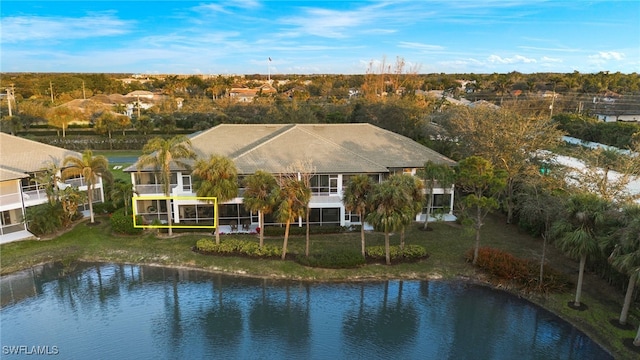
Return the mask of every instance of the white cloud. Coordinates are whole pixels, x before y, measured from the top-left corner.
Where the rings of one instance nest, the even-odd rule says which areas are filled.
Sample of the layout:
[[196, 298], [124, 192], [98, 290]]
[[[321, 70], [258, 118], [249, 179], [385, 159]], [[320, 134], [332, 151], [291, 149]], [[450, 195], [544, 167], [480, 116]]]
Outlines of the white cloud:
[[439, 51], [444, 50], [444, 47], [437, 45], [426, 44], [414, 42], [410, 42], [400, 41], [398, 47], [405, 48], [415, 49], [425, 51]]
[[490, 55], [487, 60], [491, 63], [506, 64], [529, 63], [535, 63], [538, 61], [535, 59], [529, 58], [519, 55], [515, 55], [514, 57], [508, 58], [503, 58], [497, 55]]
[[545, 56], [543, 56], [540, 60], [545, 63], [562, 63], [563, 61], [562, 59], [556, 58], [552, 58]]
[[27, 41], [56, 40], [69, 39], [80, 39], [97, 37], [121, 35], [128, 33], [133, 23], [115, 18], [110, 15], [92, 15], [78, 18], [26, 16], [6, 17], [1, 20], [0, 25], [3, 35], [0, 40], [4, 43], [15, 43]]
[[591, 55], [590, 54], [589, 58], [595, 61], [602, 60], [619, 60], [617, 61], [623, 60], [625, 56], [623, 53], [613, 51], [603, 52], [605, 51], [601, 51], [597, 53], [599, 54]]

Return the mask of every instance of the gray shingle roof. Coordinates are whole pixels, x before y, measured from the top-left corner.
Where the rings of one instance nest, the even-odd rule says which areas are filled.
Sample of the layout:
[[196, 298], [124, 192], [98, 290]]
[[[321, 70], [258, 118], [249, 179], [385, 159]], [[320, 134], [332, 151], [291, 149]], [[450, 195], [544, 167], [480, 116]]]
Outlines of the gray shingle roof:
[[23, 178], [28, 177], [28, 175], [24, 173], [14, 171], [1, 168], [0, 169], [0, 181], [4, 181], [20, 179]]
[[[387, 172], [391, 169], [421, 167], [428, 160], [438, 163], [455, 165], [454, 161], [408, 138], [366, 123], [350, 124], [222, 124], [191, 137], [192, 145], [198, 156], [204, 158], [212, 154], [222, 155], [233, 159], [240, 174], [251, 174], [260, 169], [273, 173], [281, 173], [296, 160], [310, 160], [317, 173], [374, 173]], [[126, 171], [136, 171], [135, 164]]]
[[26, 173], [38, 171], [46, 167], [51, 161], [60, 167], [64, 158], [71, 155], [81, 157], [80, 153], [22, 138], [4, 133], [0, 133], [0, 165], [3, 169], [17, 172]]

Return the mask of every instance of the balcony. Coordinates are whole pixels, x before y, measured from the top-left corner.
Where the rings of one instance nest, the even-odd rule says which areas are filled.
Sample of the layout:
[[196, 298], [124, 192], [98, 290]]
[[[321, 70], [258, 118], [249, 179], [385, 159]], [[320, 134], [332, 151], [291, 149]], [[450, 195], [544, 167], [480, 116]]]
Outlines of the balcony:
[[[144, 184], [142, 185], [137, 185], [136, 184], [135, 189], [140, 195], [149, 194], [159, 194], [164, 195], [163, 189], [163, 185], [161, 184]], [[170, 192], [173, 192], [173, 188], [174, 189], [179, 185], [175, 184], [171, 184], [170, 187]]]

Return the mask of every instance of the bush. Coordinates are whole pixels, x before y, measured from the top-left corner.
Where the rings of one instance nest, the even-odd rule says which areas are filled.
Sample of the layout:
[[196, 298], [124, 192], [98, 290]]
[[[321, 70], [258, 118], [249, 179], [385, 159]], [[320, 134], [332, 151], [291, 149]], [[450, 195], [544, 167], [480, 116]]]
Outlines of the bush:
[[98, 215], [110, 213], [115, 212], [116, 208], [112, 202], [109, 201], [105, 202], [97, 203], [93, 204], [93, 210], [95, 215]]
[[[545, 265], [542, 287], [539, 283], [539, 263], [525, 259], [518, 258], [509, 253], [493, 248], [484, 247], [479, 249], [476, 265], [497, 280], [505, 280], [511, 282], [515, 285], [527, 290], [536, 290], [542, 292], [560, 291], [566, 288], [568, 282], [564, 275], [546, 266]], [[473, 259], [473, 249], [470, 249], [465, 256], [468, 262]]]
[[110, 219], [112, 230], [117, 233], [123, 234], [134, 235], [142, 233], [143, 229], [134, 227], [133, 223], [133, 219], [131, 215], [124, 215], [124, 209], [118, 209], [111, 215]]
[[254, 242], [234, 239], [224, 239], [220, 244], [216, 244], [213, 239], [204, 238], [197, 241], [195, 248], [199, 252], [207, 254], [232, 255], [237, 255], [253, 257], [277, 257], [281, 256], [281, 249], [278, 247], [266, 244], [261, 248], [260, 248], [258, 243]]
[[45, 203], [45, 204], [29, 207], [26, 210], [25, 218], [29, 231], [39, 236], [53, 233], [62, 228], [63, 225], [62, 220], [65, 215], [60, 203], [53, 204]]
[[332, 268], [336, 269], [341, 268], [356, 268], [365, 264], [365, 260], [360, 252], [356, 251], [334, 251], [325, 253], [311, 254], [307, 257], [302, 255], [296, 257], [296, 262], [305, 266], [325, 268]]
[[[405, 245], [403, 251], [399, 246], [390, 246], [390, 257], [391, 261], [401, 261], [405, 262], [412, 261], [416, 261], [427, 257], [428, 255], [426, 250], [423, 246], [417, 245]], [[385, 246], [372, 246], [366, 248], [366, 256], [370, 259], [376, 261], [386, 261]]]

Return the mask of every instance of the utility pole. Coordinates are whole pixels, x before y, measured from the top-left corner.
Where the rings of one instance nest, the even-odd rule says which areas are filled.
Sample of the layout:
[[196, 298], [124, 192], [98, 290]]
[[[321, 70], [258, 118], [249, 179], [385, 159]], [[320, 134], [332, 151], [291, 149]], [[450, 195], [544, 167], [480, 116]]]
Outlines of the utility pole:
[[52, 83], [50, 80], [50, 91], [51, 99], [51, 103], [54, 103], [54, 97], [53, 92]]
[[85, 88], [85, 83], [83, 79], [82, 84], [83, 99], [87, 100], [86, 99]]

